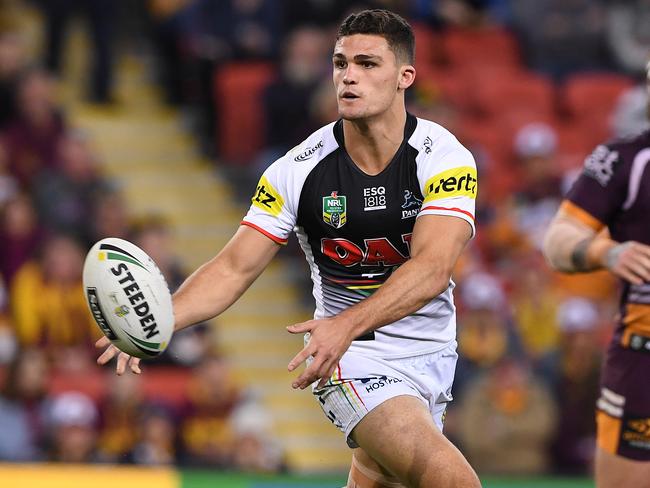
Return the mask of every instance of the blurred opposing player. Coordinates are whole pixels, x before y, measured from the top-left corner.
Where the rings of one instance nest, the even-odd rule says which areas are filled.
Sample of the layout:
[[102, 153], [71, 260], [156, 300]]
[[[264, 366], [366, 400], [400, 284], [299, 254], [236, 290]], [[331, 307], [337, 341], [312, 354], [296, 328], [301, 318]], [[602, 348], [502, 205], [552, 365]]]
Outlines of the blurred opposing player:
[[[458, 257], [474, 230], [474, 207], [477, 185], [475, 164], [471, 155], [449, 132], [432, 122], [416, 118], [405, 111], [404, 92], [415, 80], [413, 31], [403, 18], [384, 10], [371, 10], [349, 16], [340, 27], [333, 55], [333, 78], [341, 120], [324, 126], [269, 167], [261, 178], [242, 226], [221, 252], [192, 275], [173, 297], [177, 329], [214, 317], [234, 303], [263, 270], [294, 229], [310, 266], [316, 303], [315, 319], [288, 327], [291, 333], [306, 333], [305, 347], [288, 363], [291, 372], [306, 360], [308, 365], [291, 386], [303, 389], [309, 385], [327, 417], [345, 434], [350, 447], [355, 447], [348, 487], [480, 487], [480, 482], [463, 456], [441, 433], [443, 413], [449, 400], [456, 362], [455, 316], [450, 275]], [[132, 371], [139, 372], [138, 361], [120, 353], [116, 370], [123, 373], [129, 361]], [[103, 364], [119, 352], [110, 345], [98, 361]]]
[[[550, 264], [558, 270], [570, 273], [606, 269], [623, 280], [623, 284], [618, 327], [609, 347], [601, 379], [601, 395], [597, 403], [597, 430], [596, 481], [599, 488], [639, 488], [650, 486], [650, 389], [647, 384], [650, 371], [650, 167], [650, 130], [633, 138], [599, 146], [586, 160], [584, 170], [562, 204], [546, 235], [544, 252]], [[648, 90], [650, 94], [650, 63], [648, 63]], [[650, 117], [650, 101], [647, 108]]]

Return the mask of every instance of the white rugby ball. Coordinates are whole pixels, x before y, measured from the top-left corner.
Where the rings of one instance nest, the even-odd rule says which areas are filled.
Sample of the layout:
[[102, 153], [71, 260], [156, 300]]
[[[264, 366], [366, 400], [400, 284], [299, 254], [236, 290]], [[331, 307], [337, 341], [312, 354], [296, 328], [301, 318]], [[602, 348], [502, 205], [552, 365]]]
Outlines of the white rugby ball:
[[104, 335], [120, 350], [130, 355], [141, 358], [152, 358], [162, 353], [169, 343], [173, 332], [174, 322], [171, 295], [165, 279], [153, 260], [139, 247], [125, 240], [117, 238], [105, 238], [96, 243], [87, 254], [83, 270], [83, 282], [86, 298], [91, 314]]

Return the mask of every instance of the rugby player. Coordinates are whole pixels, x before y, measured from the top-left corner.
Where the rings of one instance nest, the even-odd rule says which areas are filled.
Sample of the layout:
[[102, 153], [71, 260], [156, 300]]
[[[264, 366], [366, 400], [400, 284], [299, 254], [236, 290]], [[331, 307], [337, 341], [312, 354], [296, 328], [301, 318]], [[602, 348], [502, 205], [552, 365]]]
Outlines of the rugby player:
[[[333, 54], [333, 78], [340, 120], [323, 127], [270, 166], [262, 176], [240, 228], [223, 250], [189, 277], [174, 296], [176, 330], [215, 317], [233, 304], [259, 275], [294, 230], [311, 268], [316, 309], [313, 320], [287, 327], [290, 333], [305, 334], [305, 347], [288, 363], [290, 372], [306, 361], [308, 367], [293, 381], [293, 389], [310, 387], [330, 422], [342, 430], [353, 453], [348, 487], [434, 487], [475, 488], [481, 484], [465, 458], [442, 434], [442, 417], [449, 401], [456, 362], [455, 319], [451, 275], [458, 256], [474, 232], [474, 216], [477, 187], [476, 168], [472, 155], [446, 130], [433, 122], [415, 118], [405, 111], [404, 92], [414, 83], [414, 35], [406, 20], [386, 10], [369, 10], [348, 16], [340, 26]], [[117, 374], [128, 368], [139, 373], [138, 360], [118, 351], [103, 338], [97, 345], [108, 349], [97, 360], [102, 365], [117, 355]]]
[[[564, 200], [545, 236], [544, 253], [551, 266], [558, 270], [569, 273], [606, 269], [622, 280], [622, 293], [617, 328], [608, 349], [601, 379], [601, 393], [596, 406], [597, 442], [595, 461], [595, 475], [597, 488], [640, 488], [650, 486], [650, 390], [647, 376], [650, 372], [650, 168], [650, 130], [632, 138], [601, 145], [586, 159], [583, 171]], [[650, 95], [650, 62], [647, 68], [648, 91]], [[650, 118], [650, 101], [646, 110]]]

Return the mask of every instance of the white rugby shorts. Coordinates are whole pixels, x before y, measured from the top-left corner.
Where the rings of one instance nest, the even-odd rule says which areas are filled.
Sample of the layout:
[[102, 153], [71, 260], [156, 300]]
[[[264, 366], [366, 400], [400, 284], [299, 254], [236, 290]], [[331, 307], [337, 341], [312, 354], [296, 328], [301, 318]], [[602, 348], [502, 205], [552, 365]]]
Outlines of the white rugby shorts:
[[348, 352], [343, 355], [334, 373], [323, 389], [316, 389], [317, 381], [312, 386], [312, 391], [328, 419], [345, 434], [348, 446], [352, 448], [359, 447], [350, 436], [353, 429], [367, 413], [388, 399], [402, 395], [409, 395], [420, 399], [428, 408], [436, 425], [442, 432], [443, 424], [443, 416], [448, 402], [452, 400], [451, 392], [457, 359], [455, 340], [443, 349], [433, 353], [398, 359], [385, 359]]

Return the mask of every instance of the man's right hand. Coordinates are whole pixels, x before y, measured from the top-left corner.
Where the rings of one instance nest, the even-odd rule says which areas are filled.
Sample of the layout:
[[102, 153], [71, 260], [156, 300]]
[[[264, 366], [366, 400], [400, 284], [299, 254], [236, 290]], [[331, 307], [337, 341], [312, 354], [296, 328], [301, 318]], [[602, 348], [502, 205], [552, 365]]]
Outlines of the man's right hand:
[[102, 354], [98, 357], [97, 362], [98, 364], [103, 365], [107, 364], [113, 357], [117, 356], [116, 375], [122, 375], [126, 370], [127, 365], [129, 366], [131, 371], [136, 374], [140, 374], [141, 370], [139, 366], [140, 360], [139, 358], [133, 357], [121, 351], [109, 341], [110, 340], [105, 336], [96, 341], [95, 346], [100, 349], [106, 348]]
[[650, 282], [650, 246], [634, 241], [629, 241], [616, 245], [607, 251], [604, 257], [604, 266], [615, 275], [635, 285], [640, 285], [646, 282]]

